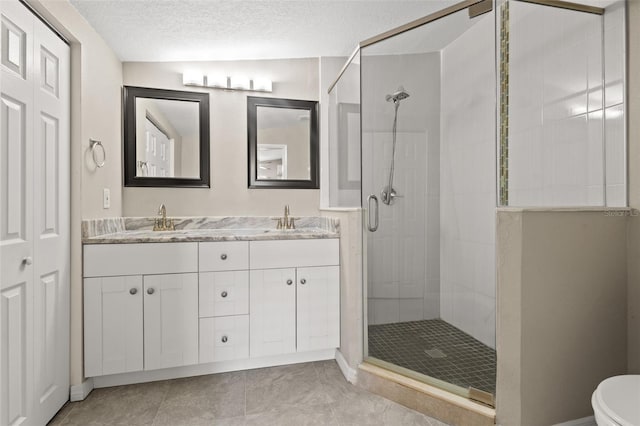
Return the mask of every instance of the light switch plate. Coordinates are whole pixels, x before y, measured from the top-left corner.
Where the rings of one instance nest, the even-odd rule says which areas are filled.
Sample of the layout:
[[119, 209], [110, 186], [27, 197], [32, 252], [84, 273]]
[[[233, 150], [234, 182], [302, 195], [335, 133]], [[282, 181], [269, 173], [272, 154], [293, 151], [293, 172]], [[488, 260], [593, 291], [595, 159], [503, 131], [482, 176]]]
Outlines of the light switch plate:
[[110, 207], [111, 202], [110, 189], [108, 188], [104, 188], [103, 191], [103, 208], [105, 209], [109, 209]]

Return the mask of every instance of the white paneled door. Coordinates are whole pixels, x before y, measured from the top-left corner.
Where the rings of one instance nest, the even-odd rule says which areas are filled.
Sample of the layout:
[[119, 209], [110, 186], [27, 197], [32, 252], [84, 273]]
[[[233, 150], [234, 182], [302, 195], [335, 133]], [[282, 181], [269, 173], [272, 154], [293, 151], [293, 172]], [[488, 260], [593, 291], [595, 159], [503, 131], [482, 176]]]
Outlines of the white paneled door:
[[69, 47], [17, 0], [0, 1], [1, 23], [1, 94], [0, 208], [0, 425], [45, 424], [69, 398], [69, 263], [70, 259], [69, 216], [70, 203], [69, 192]]

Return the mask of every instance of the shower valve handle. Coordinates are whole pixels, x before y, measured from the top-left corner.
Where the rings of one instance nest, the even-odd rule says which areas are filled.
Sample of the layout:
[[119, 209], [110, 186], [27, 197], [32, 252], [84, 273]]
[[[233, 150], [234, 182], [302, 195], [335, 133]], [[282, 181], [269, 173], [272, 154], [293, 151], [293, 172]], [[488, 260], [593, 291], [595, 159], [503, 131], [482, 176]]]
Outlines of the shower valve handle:
[[388, 187], [385, 187], [381, 192], [381, 196], [382, 200], [386, 205], [390, 205], [393, 204], [394, 199], [399, 198], [403, 198], [405, 197], [396, 193], [395, 189], [391, 189], [390, 194], [388, 191]]

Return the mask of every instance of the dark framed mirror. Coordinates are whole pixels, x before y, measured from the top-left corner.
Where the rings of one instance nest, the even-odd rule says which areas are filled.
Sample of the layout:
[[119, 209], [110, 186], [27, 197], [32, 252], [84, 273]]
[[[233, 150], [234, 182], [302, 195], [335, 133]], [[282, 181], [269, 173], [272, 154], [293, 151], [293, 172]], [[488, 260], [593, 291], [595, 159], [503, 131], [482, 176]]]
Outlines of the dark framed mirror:
[[128, 86], [124, 86], [123, 94], [124, 114], [124, 187], [210, 187], [209, 152], [210, 148], [209, 93], [192, 92]]
[[318, 124], [318, 101], [313, 101], [258, 97], [247, 96], [248, 135], [248, 172], [249, 188], [319, 189], [319, 147]]

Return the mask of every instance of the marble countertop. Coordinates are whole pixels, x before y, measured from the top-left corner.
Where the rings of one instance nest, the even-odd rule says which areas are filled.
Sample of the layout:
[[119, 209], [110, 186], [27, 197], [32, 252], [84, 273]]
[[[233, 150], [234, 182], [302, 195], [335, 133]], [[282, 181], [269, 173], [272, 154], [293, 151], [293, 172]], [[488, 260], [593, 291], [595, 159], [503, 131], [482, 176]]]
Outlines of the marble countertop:
[[126, 231], [86, 238], [82, 242], [86, 244], [144, 243], [155, 242], [191, 242], [224, 241], [268, 240], [297, 239], [338, 238], [340, 234], [319, 229], [281, 230], [253, 229], [190, 229], [188, 230], [164, 231], [134, 230]]
[[327, 218], [300, 218], [298, 229], [282, 230], [266, 227], [267, 223], [273, 227], [273, 218], [225, 218], [181, 218], [176, 220], [176, 231], [152, 231], [153, 219], [143, 218], [120, 218], [83, 221], [83, 244], [107, 244], [181, 242], [235, 241], [266, 240], [307, 239], [339, 238], [339, 225], [336, 220]]

